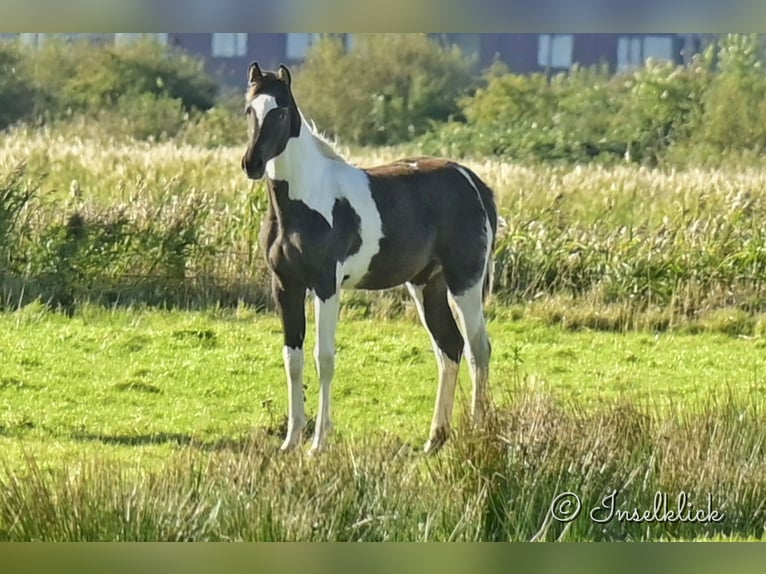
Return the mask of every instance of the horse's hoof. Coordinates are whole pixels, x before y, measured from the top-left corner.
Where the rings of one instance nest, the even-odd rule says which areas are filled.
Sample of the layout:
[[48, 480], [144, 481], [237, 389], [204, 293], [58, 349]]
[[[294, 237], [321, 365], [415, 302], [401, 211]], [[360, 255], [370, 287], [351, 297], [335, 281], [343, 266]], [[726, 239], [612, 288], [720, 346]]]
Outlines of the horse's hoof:
[[424, 450], [425, 454], [432, 455], [438, 452], [443, 447], [447, 440], [448, 436], [448, 431], [442, 427], [432, 432], [432, 437], [425, 443]]
[[291, 442], [285, 441], [280, 447], [279, 449], [280, 453], [285, 454], [289, 453], [295, 450], [299, 443], [295, 442]]
[[309, 456], [315, 456], [326, 451], [328, 448], [327, 442], [323, 442], [318, 444], [314, 443], [310, 448], [308, 452]]

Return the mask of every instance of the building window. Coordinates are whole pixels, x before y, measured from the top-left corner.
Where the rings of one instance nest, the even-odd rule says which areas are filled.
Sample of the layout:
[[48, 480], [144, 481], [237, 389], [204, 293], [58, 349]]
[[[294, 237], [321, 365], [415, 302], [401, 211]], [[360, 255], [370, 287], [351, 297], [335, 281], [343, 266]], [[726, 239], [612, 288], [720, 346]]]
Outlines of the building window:
[[674, 41], [672, 37], [666, 36], [622, 36], [618, 38], [617, 61], [617, 72], [623, 72], [643, 66], [646, 60], [650, 58], [657, 60], [674, 61]]
[[569, 69], [572, 65], [573, 43], [573, 36], [570, 34], [540, 34], [538, 44], [538, 66], [545, 68], [556, 68]]
[[213, 33], [211, 39], [211, 55], [214, 57], [244, 57], [247, 53], [247, 33]]
[[41, 45], [44, 41], [44, 34], [32, 33], [22, 33], [19, 35], [22, 43], [29, 46], [36, 46]]
[[149, 40], [153, 40], [163, 45], [167, 45], [168, 41], [168, 33], [114, 33], [114, 43], [117, 45], [125, 45], [137, 42], [145, 39]]
[[286, 41], [286, 57], [290, 60], [303, 60], [310, 46], [318, 41], [321, 35], [318, 33], [288, 33]]

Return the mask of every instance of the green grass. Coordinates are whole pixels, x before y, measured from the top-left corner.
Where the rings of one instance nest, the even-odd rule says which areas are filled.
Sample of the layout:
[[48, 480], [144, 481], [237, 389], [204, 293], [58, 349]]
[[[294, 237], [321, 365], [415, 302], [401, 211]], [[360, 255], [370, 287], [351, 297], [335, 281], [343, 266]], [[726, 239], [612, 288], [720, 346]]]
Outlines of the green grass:
[[[0, 436], [5, 441], [100, 442], [109, 445], [151, 446], [241, 440], [257, 429], [268, 429], [277, 434], [287, 409], [280, 325], [274, 314], [257, 314], [244, 308], [232, 311], [184, 312], [105, 310], [89, 306], [71, 319], [33, 304], [19, 311], [0, 315], [0, 354], [3, 366], [0, 376]], [[492, 388], [496, 403], [507, 404], [522, 386], [531, 386], [564, 403], [577, 400], [585, 409], [622, 400], [665, 414], [674, 409], [697, 407], [714, 397], [730, 394], [744, 401], [762, 397], [766, 386], [766, 339], [732, 337], [720, 334], [574, 332], [528, 320], [514, 321], [498, 318], [488, 323], [494, 346]], [[435, 393], [436, 370], [428, 338], [417, 320], [382, 321], [343, 317], [338, 330], [338, 362], [333, 389], [334, 420], [339, 436], [361, 437], [371, 433], [392, 433], [413, 445], [425, 440]], [[315, 413], [318, 392], [311, 354], [313, 334], [310, 330], [307, 342], [307, 410]], [[471, 389], [466, 367], [461, 372], [458, 408], [465, 406]]]
[[[34, 304], [0, 315], [0, 540], [605, 540], [758, 539], [764, 535], [766, 499], [766, 447], [762, 435], [764, 406], [762, 369], [764, 340], [712, 333], [621, 333], [567, 329], [530, 318], [512, 322], [503, 308], [491, 308], [489, 327], [495, 349], [491, 386], [496, 407], [488, 427], [478, 434], [465, 423], [470, 385], [465, 367], [461, 373], [454, 437], [440, 454], [429, 459], [419, 452], [427, 434], [435, 392], [436, 371], [427, 335], [408, 311], [401, 320], [365, 320], [349, 308], [340, 323], [333, 409], [336, 428], [329, 451], [311, 459], [303, 452], [279, 455], [287, 400], [277, 317], [244, 308], [193, 312], [83, 307], [71, 318]], [[699, 508], [709, 492], [726, 518], [722, 524], [591, 522], [585, 513], [613, 489], [619, 489], [621, 509], [650, 508], [655, 492], [687, 492]], [[550, 521], [550, 501], [566, 490], [582, 496], [583, 515], [568, 525]], [[310, 367], [306, 377], [308, 415], [316, 412], [317, 378]]]

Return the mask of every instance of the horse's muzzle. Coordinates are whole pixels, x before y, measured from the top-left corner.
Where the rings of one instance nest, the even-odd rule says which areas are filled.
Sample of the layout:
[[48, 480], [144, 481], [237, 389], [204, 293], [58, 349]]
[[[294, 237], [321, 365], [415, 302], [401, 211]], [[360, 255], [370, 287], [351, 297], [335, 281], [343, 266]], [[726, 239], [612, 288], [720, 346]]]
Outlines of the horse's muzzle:
[[242, 159], [241, 165], [244, 172], [245, 172], [249, 179], [254, 180], [258, 180], [263, 177], [265, 169], [265, 163], [259, 158], [248, 158], [249, 154], [245, 154]]

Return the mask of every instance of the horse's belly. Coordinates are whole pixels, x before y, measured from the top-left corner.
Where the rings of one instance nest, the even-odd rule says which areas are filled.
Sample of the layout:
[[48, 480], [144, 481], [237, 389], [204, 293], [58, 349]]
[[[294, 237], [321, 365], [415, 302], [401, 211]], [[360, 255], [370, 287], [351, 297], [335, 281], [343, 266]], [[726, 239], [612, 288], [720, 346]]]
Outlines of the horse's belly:
[[352, 256], [344, 264], [342, 270], [343, 276], [342, 287], [349, 289], [360, 289], [375, 290], [386, 289], [400, 285], [410, 280], [424, 269], [432, 260], [433, 256], [428, 244], [406, 248], [391, 248], [382, 241], [382, 248], [371, 257]]
[[355, 254], [346, 259], [342, 266], [342, 287], [351, 289], [356, 288], [361, 280], [368, 271], [371, 261], [371, 257], [360, 254]]

